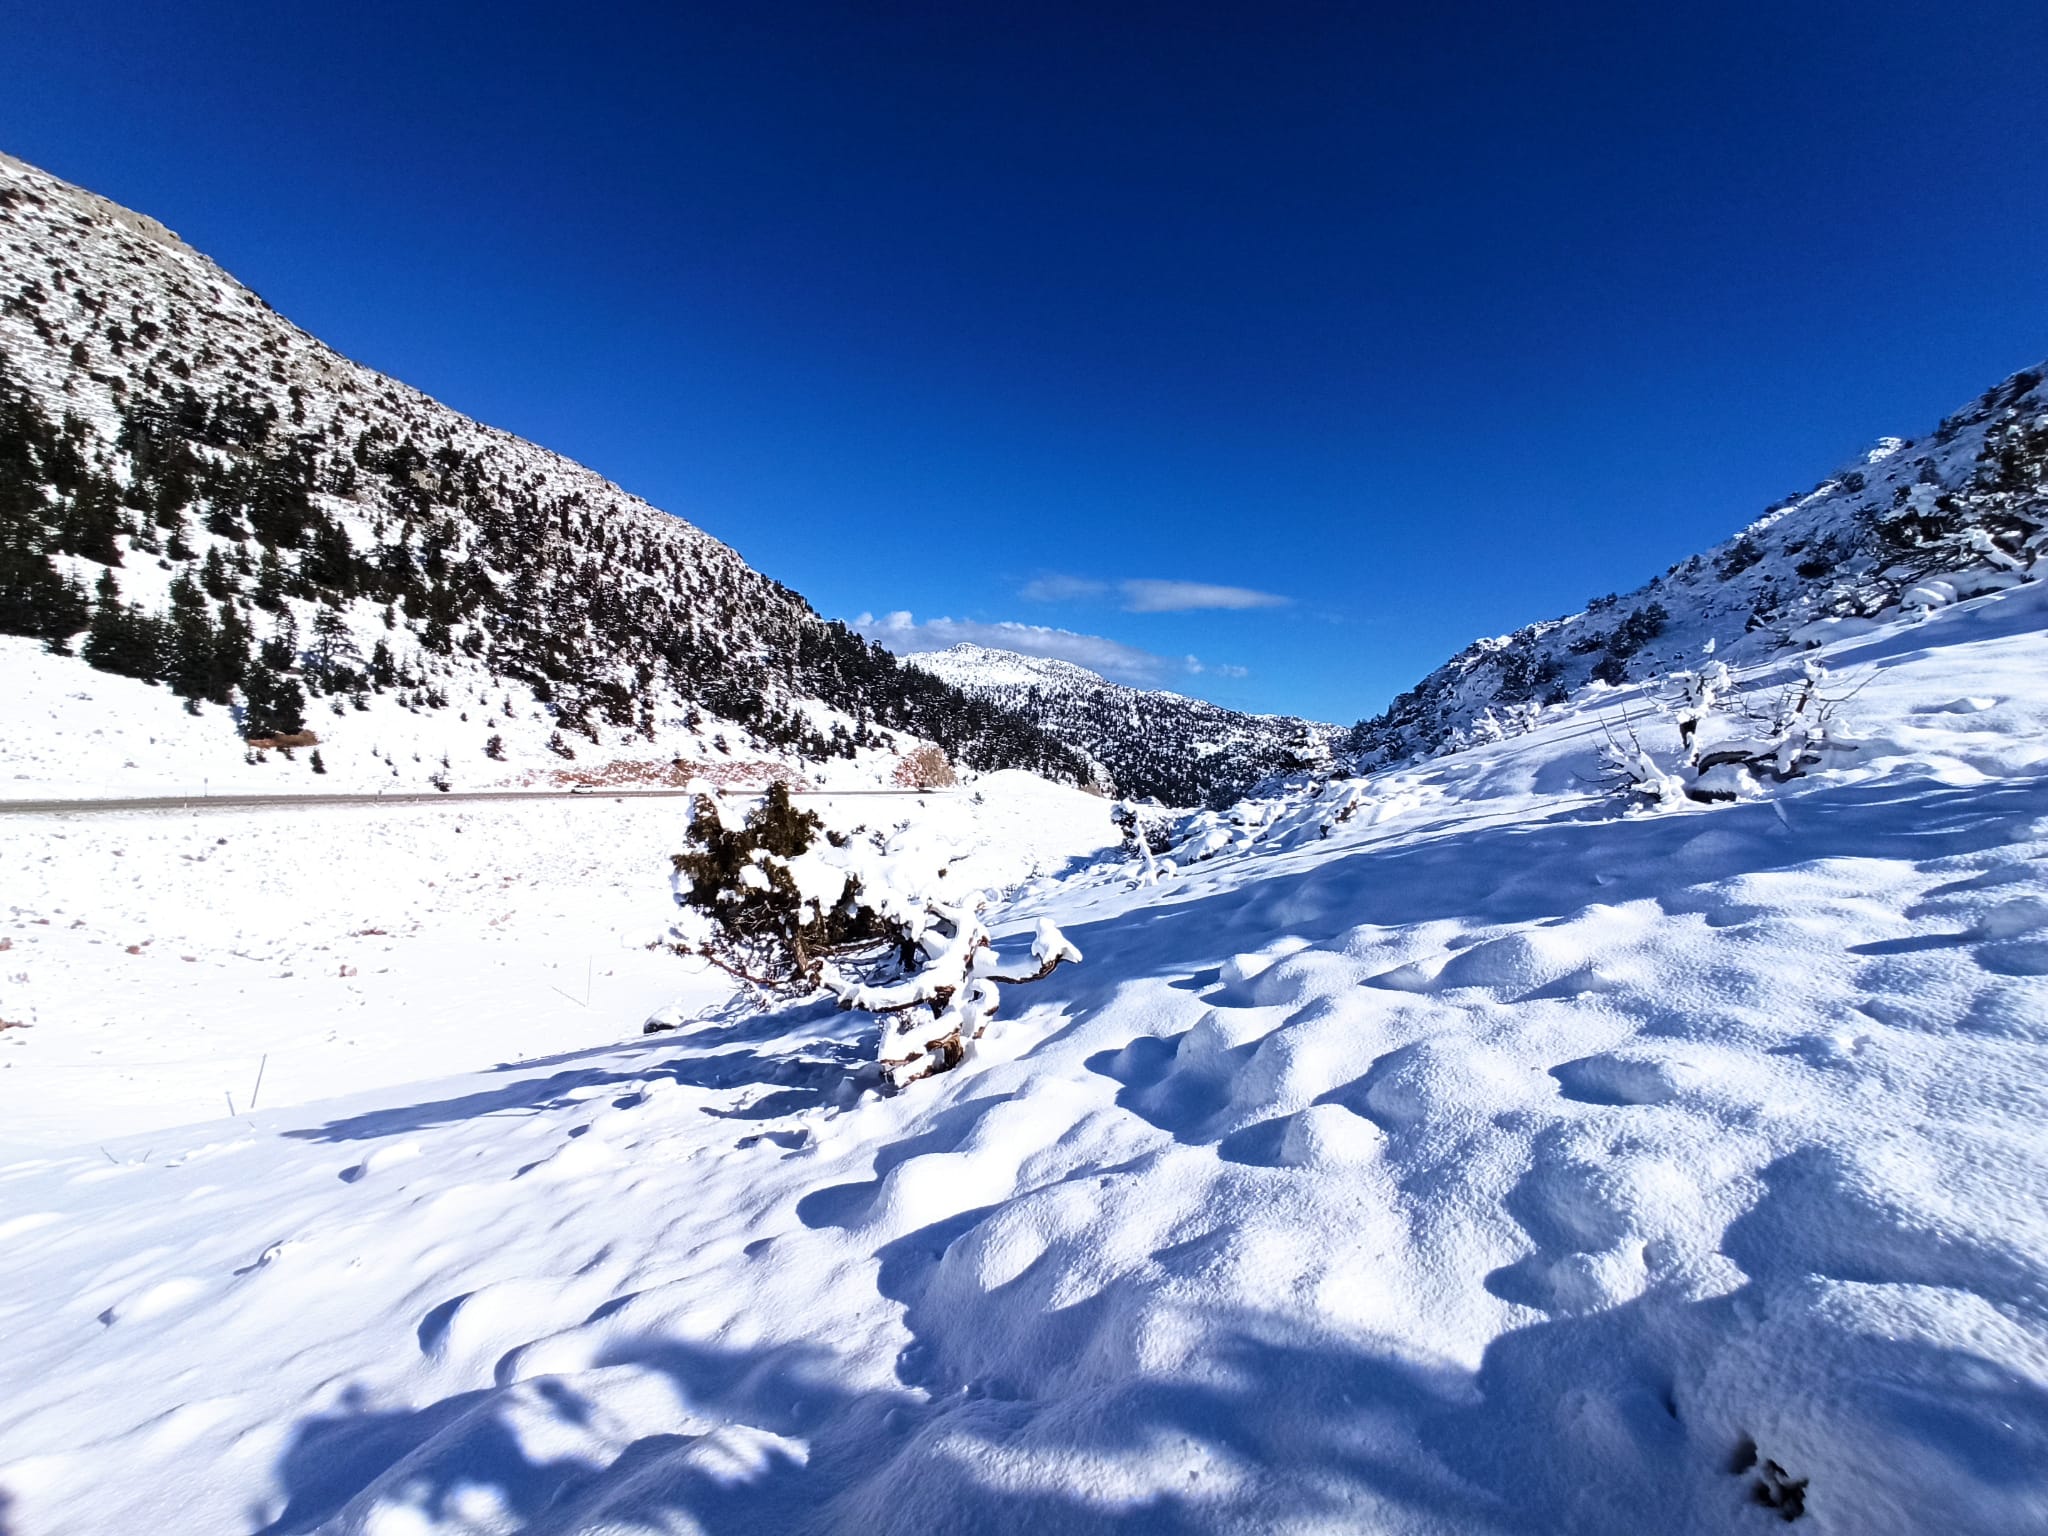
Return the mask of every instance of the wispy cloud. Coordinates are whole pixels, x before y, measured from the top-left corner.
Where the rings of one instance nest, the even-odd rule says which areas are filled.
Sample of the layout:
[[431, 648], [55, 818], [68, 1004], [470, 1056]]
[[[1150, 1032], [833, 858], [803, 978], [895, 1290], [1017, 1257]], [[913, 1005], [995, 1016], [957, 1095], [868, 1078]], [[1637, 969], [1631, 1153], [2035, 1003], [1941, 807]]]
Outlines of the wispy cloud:
[[1021, 589], [1020, 595], [1028, 601], [1053, 603], [1079, 600], [1101, 596], [1110, 591], [1110, 584], [1103, 581], [1061, 574], [1050, 574], [1032, 580]]
[[1292, 600], [1284, 596], [1241, 587], [1184, 581], [1153, 579], [1132, 579], [1119, 583], [1126, 611], [1134, 613], [1158, 613], [1206, 610], [1245, 610], [1287, 606]]
[[1114, 582], [1059, 573], [1050, 573], [1034, 578], [1019, 590], [1026, 601], [1052, 603], [1088, 601], [1116, 595], [1125, 613], [1168, 613], [1213, 610], [1247, 610], [1288, 606], [1292, 598], [1239, 586], [1154, 578], [1130, 578]]
[[898, 654], [940, 650], [964, 643], [1071, 662], [1115, 681], [1141, 687], [1160, 687], [1177, 677], [1210, 673], [1228, 678], [1247, 675], [1242, 667], [1204, 665], [1195, 655], [1172, 659], [1104, 637], [1054, 627], [1009, 621], [983, 622], [943, 617], [919, 621], [907, 610], [878, 616], [865, 612], [852, 622], [853, 629]]

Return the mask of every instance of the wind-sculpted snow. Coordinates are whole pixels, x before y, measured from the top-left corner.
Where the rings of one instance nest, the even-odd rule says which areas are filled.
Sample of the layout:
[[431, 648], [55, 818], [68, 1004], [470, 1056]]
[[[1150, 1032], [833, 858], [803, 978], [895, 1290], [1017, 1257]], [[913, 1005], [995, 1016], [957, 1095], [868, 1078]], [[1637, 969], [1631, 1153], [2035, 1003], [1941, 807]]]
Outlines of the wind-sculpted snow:
[[1330, 1531], [1557, 1533], [2034, 1533], [2048, 1515], [2048, 640], [2037, 586], [1961, 604], [1825, 648], [1828, 672], [1853, 687], [1854, 756], [1742, 802], [1635, 813], [1595, 781], [1600, 748], [1627, 713], [1649, 737], [1657, 719], [1633, 687], [1518, 737], [1346, 785], [1281, 793], [1157, 878], [1077, 837], [1072, 862], [1013, 882], [995, 941], [1019, 965], [1043, 916], [1089, 956], [1028, 989], [972, 1062], [893, 1096], [873, 1091], [873, 1026], [820, 1004], [677, 1009], [678, 1032], [407, 1089], [21, 1159], [0, 1170], [7, 1358], [0, 1359], [0, 1488], [21, 1531], [295, 1532]]

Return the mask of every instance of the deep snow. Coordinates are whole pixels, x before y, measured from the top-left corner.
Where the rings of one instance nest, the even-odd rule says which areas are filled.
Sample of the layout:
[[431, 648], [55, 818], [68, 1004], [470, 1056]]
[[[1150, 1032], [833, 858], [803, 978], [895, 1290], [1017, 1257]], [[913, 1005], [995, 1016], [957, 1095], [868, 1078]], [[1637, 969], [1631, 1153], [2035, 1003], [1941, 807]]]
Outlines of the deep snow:
[[[960, 1071], [885, 1098], [861, 1087], [875, 1025], [817, 1004], [758, 1013], [675, 978], [677, 1034], [635, 1036], [667, 956], [617, 948], [620, 934], [662, 925], [673, 806], [501, 807], [465, 884], [484, 813], [345, 811], [0, 823], [10, 877], [7, 971], [39, 988], [34, 1029], [0, 1032], [0, 1109], [43, 1141], [0, 1166], [0, 1524], [22, 1533], [974, 1530], [1741, 1532], [2037, 1532], [2048, 1526], [2048, 605], [2038, 584], [1872, 630], [1824, 652], [1858, 750], [1842, 764], [1746, 803], [1631, 816], [1598, 785], [1597, 751], [1626, 715], [1653, 749], [1671, 745], [1647, 686], [1621, 688], [1514, 739], [1183, 827], [1178, 869], [1145, 883], [1115, 850], [1104, 802], [1007, 778], [921, 808], [905, 837], [1007, 894], [997, 938], [1021, 949], [1036, 918], [1054, 917], [1088, 960], [1006, 994], [1003, 1026]], [[105, 1096], [56, 1085], [92, 1009], [131, 1021], [95, 1041], [214, 1059], [310, 1037], [349, 1000], [253, 976], [346, 957], [317, 947], [380, 912], [407, 923], [416, 972], [357, 1004], [354, 1039], [253, 1114], [172, 1129], [172, 1074], [149, 1131], [116, 1135]], [[619, 995], [540, 1002], [551, 943], [577, 957], [611, 934]], [[1790, 658], [1743, 679], [1759, 698], [1797, 668]], [[877, 822], [879, 802], [845, 802], [834, 820]], [[559, 1054], [513, 1061], [561, 1028]]]

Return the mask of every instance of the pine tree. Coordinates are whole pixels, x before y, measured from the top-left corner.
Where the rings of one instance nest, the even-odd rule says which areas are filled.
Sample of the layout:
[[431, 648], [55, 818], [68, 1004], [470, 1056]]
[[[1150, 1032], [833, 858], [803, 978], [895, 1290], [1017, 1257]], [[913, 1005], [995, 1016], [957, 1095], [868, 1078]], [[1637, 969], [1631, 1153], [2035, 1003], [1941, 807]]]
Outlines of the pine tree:
[[116, 540], [123, 529], [118, 486], [103, 476], [87, 475], [58, 515], [58, 540], [62, 552], [79, 556], [110, 566], [121, 565], [122, 556]]
[[297, 665], [299, 657], [299, 637], [296, 620], [290, 610], [280, 607], [271, 635], [262, 642], [258, 653], [262, 664], [269, 670], [281, 673], [289, 671]]
[[258, 569], [257, 579], [252, 596], [256, 605], [268, 611], [279, 613], [286, 611], [284, 602], [286, 574], [274, 550], [267, 547], [263, 552]]
[[295, 734], [305, 727], [305, 696], [298, 683], [258, 661], [251, 666], [241, 685], [246, 701], [242, 728], [249, 739]]
[[315, 612], [312, 626], [313, 636], [305, 666], [306, 672], [324, 691], [342, 691], [359, 685], [361, 657], [352, 633], [343, 615], [337, 609], [322, 607]]
[[161, 677], [166, 649], [166, 623], [122, 601], [110, 568], [100, 578], [98, 599], [81, 653], [88, 664], [99, 670], [149, 681]]

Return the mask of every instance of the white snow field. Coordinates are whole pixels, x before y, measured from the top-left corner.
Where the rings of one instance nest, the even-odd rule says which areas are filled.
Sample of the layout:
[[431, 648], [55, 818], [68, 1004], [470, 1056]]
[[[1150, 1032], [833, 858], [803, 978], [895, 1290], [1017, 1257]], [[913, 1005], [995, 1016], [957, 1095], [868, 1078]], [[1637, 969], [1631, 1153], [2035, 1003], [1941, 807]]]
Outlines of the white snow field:
[[[886, 1097], [872, 1089], [876, 1025], [814, 1003], [754, 1012], [618, 936], [663, 925], [675, 806], [513, 807], [6, 822], [8, 974], [29, 973], [35, 1027], [0, 1033], [7, 1155], [0, 1180], [0, 1522], [13, 1535], [282, 1533], [1151, 1531], [2041, 1533], [2048, 1520], [2048, 593], [2037, 583], [1845, 639], [1823, 652], [1855, 752], [1757, 799], [1631, 815], [1596, 783], [1598, 750], [1624, 713], [1654, 751], [1673, 733], [1633, 686], [1506, 741], [1207, 821], [1175, 871], [1135, 880], [1099, 800], [1010, 781], [903, 811], [934, 858], [973, 841], [948, 877], [1011, 889], [996, 930], [1007, 950], [1050, 915], [1087, 958], [1005, 998], [1006, 1019], [959, 1070]], [[289, 1066], [256, 1112], [189, 1125], [264, 1049]], [[636, 1035], [654, 994], [678, 994], [676, 1034]], [[1798, 671], [1790, 659], [1742, 679], [1755, 699]], [[832, 813], [879, 823], [878, 801]]]

